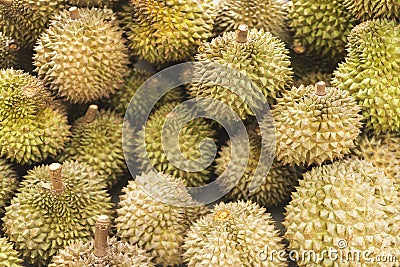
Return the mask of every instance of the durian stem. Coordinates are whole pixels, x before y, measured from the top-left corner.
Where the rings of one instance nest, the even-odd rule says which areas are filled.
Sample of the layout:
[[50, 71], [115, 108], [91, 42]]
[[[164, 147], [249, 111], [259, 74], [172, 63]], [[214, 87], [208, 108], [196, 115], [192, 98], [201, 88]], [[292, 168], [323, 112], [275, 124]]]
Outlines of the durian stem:
[[54, 163], [48, 166], [49, 169], [52, 186], [52, 188], [55, 194], [62, 194], [64, 191], [64, 187], [62, 179], [61, 170], [62, 172], [62, 165], [58, 163]]
[[71, 19], [76, 20], [74, 19], [79, 19], [81, 16], [79, 12], [79, 9], [75, 6], [74, 6], [70, 8], [69, 11]]
[[248, 26], [243, 24], [241, 24], [238, 28], [237, 32], [236, 41], [240, 43], [246, 43], [248, 40]]
[[86, 123], [90, 123], [94, 121], [98, 113], [98, 106], [96, 105], [90, 105], [85, 115], [85, 121]]
[[316, 94], [320, 96], [322, 96], [326, 95], [326, 83], [322, 81], [321, 81], [317, 83], [316, 86]]
[[108, 246], [107, 242], [108, 236], [108, 232], [110, 221], [109, 217], [106, 215], [102, 215], [100, 216], [99, 216], [96, 222], [95, 234], [94, 241], [94, 255], [97, 257], [103, 257], [107, 255], [107, 250]]
[[0, 0], [0, 4], [7, 7], [11, 6], [13, 4], [13, 0]]

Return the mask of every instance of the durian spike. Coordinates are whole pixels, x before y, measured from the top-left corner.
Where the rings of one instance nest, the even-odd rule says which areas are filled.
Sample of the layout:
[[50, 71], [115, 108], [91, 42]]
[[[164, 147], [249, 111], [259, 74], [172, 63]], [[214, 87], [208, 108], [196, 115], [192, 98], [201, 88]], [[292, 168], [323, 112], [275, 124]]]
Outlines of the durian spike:
[[85, 115], [85, 121], [86, 123], [90, 123], [94, 121], [98, 113], [98, 106], [96, 105], [90, 105]]
[[81, 16], [79, 12], [79, 9], [75, 6], [74, 6], [70, 8], [69, 11], [71, 19], [76, 20], [74, 19], [79, 19]]
[[107, 251], [108, 245], [107, 243], [108, 239], [108, 232], [110, 221], [109, 217], [106, 215], [102, 215], [100, 216], [99, 216], [96, 222], [95, 234], [94, 241], [94, 255], [97, 257], [103, 257], [107, 255]]
[[62, 172], [62, 165], [58, 163], [54, 163], [50, 165], [49, 164], [49, 169], [52, 186], [54, 193], [59, 194], [63, 193], [64, 191], [64, 187], [62, 179], [61, 170]]
[[241, 24], [238, 28], [237, 32], [236, 41], [240, 43], [246, 43], [248, 40], [248, 26], [243, 24]]
[[321, 81], [317, 83], [316, 86], [316, 94], [320, 96], [322, 96], [326, 95], [326, 83], [322, 81]]
[[13, 0], [0, 0], [0, 3], [1, 5], [9, 7], [10, 6], [13, 4]]

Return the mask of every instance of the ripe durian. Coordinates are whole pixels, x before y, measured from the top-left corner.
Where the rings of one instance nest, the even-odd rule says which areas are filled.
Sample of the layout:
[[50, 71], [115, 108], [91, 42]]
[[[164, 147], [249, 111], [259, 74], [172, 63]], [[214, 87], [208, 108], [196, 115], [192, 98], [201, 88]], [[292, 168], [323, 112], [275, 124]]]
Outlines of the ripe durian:
[[98, 111], [98, 105], [91, 105], [84, 116], [76, 120], [72, 126], [71, 130], [72, 134], [70, 141], [66, 145], [59, 161], [71, 160], [75, 160], [80, 162], [84, 162], [93, 168], [107, 183], [109, 188], [117, 182], [119, 177], [123, 176], [126, 169], [122, 145], [122, 131], [123, 119], [112, 111], [106, 110]]
[[122, 37], [122, 30], [117, 24], [116, 18], [110, 9], [92, 9], [72, 7], [69, 11], [62, 11], [52, 20], [49, 28], [39, 38], [35, 47], [34, 64], [39, 77], [52, 90], [56, 92], [59, 97], [64, 97], [71, 103], [86, 103], [108, 97], [123, 85], [123, 79], [128, 69], [127, 65], [128, 61], [127, 49], [124, 45], [125, 41]]
[[326, 85], [326, 86], [330, 87], [331, 86], [330, 81], [332, 78], [332, 74], [330, 73], [315, 72], [311, 72], [307, 74], [306, 74], [299, 79], [295, 80], [294, 85], [294, 86], [298, 87], [301, 85], [307, 86], [310, 85], [314, 85], [320, 81], [325, 81]]
[[348, 54], [344, 62], [340, 63], [338, 68], [334, 72], [334, 77], [331, 83], [335, 86], [343, 90], [348, 90], [352, 96], [356, 98], [359, 104], [362, 108], [362, 113], [365, 118], [365, 127], [369, 130], [373, 130], [377, 133], [400, 130], [400, 77], [399, 72], [400, 58], [398, 55], [400, 47], [400, 26], [397, 22], [383, 19], [378, 19], [364, 22], [355, 27], [349, 36], [348, 50]]
[[284, 252], [284, 246], [272, 219], [270, 214], [262, 207], [250, 201], [237, 201], [239, 202], [223, 203], [217, 204], [211, 212], [211, 213], [194, 222], [186, 236], [184, 246], [185, 252], [183, 256], [189, 267], [208, 266], [218, 267], [231, 266], [287, 266], [286, 258], [276, 257], [265, 259], [259, 255], [268, 248], [271, 251]]
[[[290, 243], [289, 249], [305, 257], [299, 257], [298, 266], [331, 266], [335, 267], [352, 266], [398, 266], [393, 262], [380, 263], [372, 261], [368, 262], [364, 255], [354, 260], [348, 258], [350, 253], [362, 253], [372, 260], [378, 255], [399, 256], [400, 228], [400, 221], [399, 196], [394, 186], [393, 179], [386, 177], [382, 170], [375, 167], [369, 162], [353, 158], [349, 160], [340, 160], [328, 165], [318, 166], [303, 175], [304, 179], [300, 180], [300, 184], [292, 195], [292, 200], [286, 208], [286, 216], [283, 223], [286, 229], [284, 236]], [[327, 255], [327, 251], [337, 250], [336, 259]], [[313, 252], [316, 256], [307, 257], [307, 252]]]
[[[135, 160], [138, 164], [138, 170], [146, 173], [154, 168], [158, 171], [185, 180], [188, 186], [204, 186], [208, 181], [212, 172], [211, 167], [203, 168], [209, 158], [214, 158], [214, 143], [210, 142], [201, 142], [208, 138], [214, 140], [216, 133], [208, 121], [203, 118], [198, 118], [191, 120], [183, 126], [181, 123], [185, 118], [193, 118], [194, 111], [189, 107], [175, 103], [165, 103], [151, 114], [143, 127], [131, 137], [132, 139], [130, 147], [126, 147], [127, 153], [127, 160]], [[181, 155], [188, 161], [180, 162], [186, 168], [182, 168], [169, 161], [176, 160], [167, 157]], [[177, 141], [173, 133], [179, 134], [179, 138]]]
[[[288, 54], [289, 52], [282, 41], [277, 38], [272, 36], [271, 33], [255, 29], [248, 31], [248, 27], [243, 24], [237, 32], [226, 32], [220, 37], [215, 38], [210, 42], [205, 43], [199, 48], [199, 52], [195, 57], [200, 63], [195, 69], [193, 77], [200, 82], [192, 83], [189, 89], [193, 97], [198, 97], [211, 98], [221, 102], [229, 106], [242, 119], [254, 114], [250, 107], [249, 103], [257, 106], [257, 97], [253, 92], [254, 90], [261, 91], [262, 95], [272, 103], [279, 93], [286, 87], [292, 85], [292, 71]], [[212, 105], [207, 106], [208, 111], [215, 113], [221, 113], [221, 107], [226, 106], [219, 104]], [[246, 75], [259, 88], [255, 88], [250, 82], [244, 81], [242, 75]], [[241, 73], [233, 73], [228, 69], [231, 68]], [[237, 93], [238, 87], [242, 90]], [[222, 66], [220, 71], [217, 66]], [[246, 102], [241, 98], [246, 97]], [[212, 67], [214, 62], [216, 68]]]
[[15, 67], [17, 63], [17, 53], [19, 49], [18, 45], [16, 43], [13, 39], [0, 32], [0, 69], [4, 69], [8, 68]]
[[29, 171], [22, 182], [19, 191], [12, 200], [10, 206], [6, 207], [6, 212], [4, 218], [4, 231], [10, 241], [14, 242], [16, 247], [27, 261], [33, 264], [44, 265], [62, 248], [80, 240], [84, 242], [89, 241], [93, 235], [96, 217], [102, 214], [110, 214], [112, 205], [110, 197], [105, 189], [105, 184], [94, 170], [85, 164], [66, 160], [63, 165], [56, 163], [49, 165], [42, 165]]
[[280, 0], [259, 1], [255, 0], [246, 1], [240, 0], [220, 0], [216, 7], [217, 15], [215, 20], [214, 31], [218, 35], [224, 32], [237, 30], [241, 24], [246, 24], [249, 28], [262, 29], [269, 32], [274, 36], [277, 37], [283, 41], [288, 42], [290, 38], [287, 20], [288, 20], [288, 5], [286, 1]]
[[347, 91], [341, 90], [334, 87], [326, 87], [325, 82], [320, 82], [315, 85], [294, 87], [284, 93], [283, 97], [277, 100], [277, 104], [273, 106], [272, 113], [274, 118], [276, 130], [276, 157], [285, 164], [296, 165], [310, 165], [315, 163], [320, 165], [326, 161], [341, 158], [346, 154], [355, 146], [354, 142], [360, 132], [362, 116], [358, 114], [360, 109], [355, 100]]
[[136, 246], [131, 245], [125, 242], [119, 241], [114, 237], [108, 239], [108, 233], [110, 221], [109, 217], [105, 215], [102, 215], [97, 218], [94, 240], [86, 243], [80, 241], [70, 245], [59, 251], [58, 255], [54, 257], [49, 267], [85, 267], [89, 266], [106, 267], [152, 267], [155, 265], [151, 262], [151, 258], [145, 251], [140, 249]]
[[7, 204], [8, 206], [9, 201], [12, 197], [17, 187], [18, 182], [17, 179], [17, 174], [10, 164], [5, 160], [0, 158], [0, 215], [1, 217], [4, 213], [4, 208]]
[[5, 238], [0, 237], [0, 266], [9, 267], [22, 267], [22, 259], [19, 258], [19, 254], [14, 248], [12, 243], [10, 242]]
[[333, 60], [337, 63], [341, 61], [346, 54], [345, 46], [347, 42], [346, 38], [354, 26], [356, 22], [352, 15], [343, 5], [342, 0], [338, 1], [322, 0], [294, 0], [289, 12], [289, 15], [291, 20], [290, 25], [293, 29], [295, 42], [302, 44], [308, 52], [312, 52], [319, 56]]
[[342, 0], [345, 7], [350, 10], [354, 17], [355, 17], [359, 20], [365, 21], [366, 20], [379, 18], [396, 19], [396, 20], [400, 19], [400, 4], [398, 0], [387, 0], [383, 1], [371, 0]]
[[187, 192], [183, 180], [178, 179], [156, 172], [151, 172], [137, 176], [135, 181], [129, 181], [128, 185], [122, 189], [123, 194], [120, 198], [116, 221], [117, 234], [121, 239], [149, 252], [154, 259], [155, 263], [162, 266], [173, 266], [181, 263], [183, 250], [182, 246], [185, 233], [189, 228], [192, 220], [196, 220], [200, 208], [190, 207], [183, 207], [181, 203], [195, 203], [192, 198]]
[[70, 127], [67, 123], [67, 118], [61, 109], [61, 106], [55, 102], [38, 79], [20, 70], [8, 69], [0, 70], [0, 144], [1, 156], [9, 159], [20, 164], [29, 164], [42, 161], [50, 156], [54, 157], [62, 150], [70, 135]]

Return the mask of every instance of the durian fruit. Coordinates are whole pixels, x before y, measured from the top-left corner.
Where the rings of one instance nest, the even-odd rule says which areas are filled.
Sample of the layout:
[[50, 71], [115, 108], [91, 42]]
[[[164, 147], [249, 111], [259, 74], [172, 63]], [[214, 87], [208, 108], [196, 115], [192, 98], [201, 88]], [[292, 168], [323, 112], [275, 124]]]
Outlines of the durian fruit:
[[215, 20], [214, 29], [217, 35], [221, 34], [225, 32], [237, 30], [241, 24], [246, 24], [249, 28], [262, 29], [265, 31], [270, 32], [273, 36], [277, 37], [283, 41], [289, 42], [290, 38], [290, 35], [288, 27], [288, 3], [283, 0], [276, 0], [260, 1], [252, 0], [248, 1], [238, 0], [220, 0], [216, 7], [217, 11], [217, 15]]
[[97, 218], [94, 240], [86, 243], [80, 241], [70, 245], [59, 251], [58, 255], [54, 257], [49, 267], [85, 267], [89, 266], [108, 267], [152, 267], [155, 265], [151, 262], [151, 258], [145, 251], [140, 249], [136, 246], [131, 245], [128, 243], [119, 241], [114, 237], [108, 239], [108, 234], [110, 222], [110, 218], [106, 215], [102, 215]]
[[125, 29], [127, 33], [129, 41], [129, 47], [133, 52], [137, 56], [152, 63], [165, 63], [184, 60], [191, 57], [195, 53], [197, 48], [210, 37], [212, 36], [213, 20], [212, 14], [209, 12], [211, 9], [209, 1], [186, 0], [188, 1], [172, 0], [132, 0], [129, 7], [121, 14], [125, 23]]
[[12, 200], [10, 206], [6, 207], [6, 212], [3, 218], [4, 226], [4, 231], [10, 241], [14, 242], [16, 248], [30, 264], [46, 265], [51, 258], [62, 248], [80, 240], [84, 242], [89, 241], [93, 234], [96, 217], [102, 214], [110, 215], [112, 206], [110, 197], [106, 191], [104, 182], [92, 168], [85, 164], [72, 161], [67, 161], [62, 164], [56, 163], [36, 167], [28, 172], [21, 184], [19, 191]]
[[315, 72], [311, 72], [301, 77], [300, 79], [296, 79], [294, 83], [294, 86], [298, 87], [301, 85], [307, 86], [310, 85], [314, 85], [320, 81], [325, 81], [326, 85], [326, 86], [330, 87], [331, 86], [330, 81], [332, 79], [332, 75], [331, 73]]
[[67, 123], [67, 118], [61, 108], [61, 105], [54, 101], [41, 82], [37, 78], [26, 73], [20, 70], [8, 69], [0, 70], [0, 146], [1, 156], [9, 159], [20, 164], [29, 164], [42, 161], [50, 156], [54, 157], [62, 150], [70, 135], [70, 127]]
[[343, 5], [343, 0], [334, 1], [326, 0], [293, 0], [289, 13], [290, 19], [290, 25], [293, 29], [295, 42], [302, 44], [308, 52], [314, 53], [320, 57], [324, 57], [333, 60], [337, 63], [341, 61], [346, 54], [345, 46], [347, 42], [346, 38], [354, 26], [356, 22], [352, 15]]
[[50, 27], [40, 37], [35, 47], [34, 64], [39, 77], [52, 90], [56, 92], [58, 97], [63, 97], [71, 103], [86, 103], [108, 97], [123, 85], [123, 79], [128, 69], [128, 60], [127, 49], [124, 45], [125, 41], [122, 37], [122, 30], [118, 25], [115, 16], [110, 9], [80, 8], [72, 7], [59, 13], [52, 21]]
[[400, 4], [398, 0], [387, 0], [383, 1], [369, 0], [342, 0], [344, 5], [353, 15], [355, 17], [360, 20], [364, 21], [366, 20], [379, 18], [396, 19], [396, 20], [400, 19]]
[[[249, 31], [247, 25], [242, 25], [238, 31], [234, 32], [226, 32], [220, 37], [215, 38], [210, 42], [205, 43], [199, 48], [199, 52], [196, 56], [196, 60], [200, 62], [199, 66], [195, 66], [193, 77], [199, 81], [192, 84], [189, 89], [193, 97], [210, 98], [221, 102], [229, 106], [242, 119], [254, 114], [251, 108], [258, 105], [256, 100], [258, 96], [254, 92], [254, 90], [261, 91], [262, 95], [271, 103], [285, 87], [292, 85], [292, 71], [288, 54], [289, 53], [283, 42], [269, 33], [261, 30], [253, 29]], [[218, 104], [209, 104], [208, 109], [212, 114], [218, 114], [222, 112], [221, 109], [224, 105]], [[243, 79], [242, 75], [244, 75], [258, 86], [256, 88], [249, 82]], [[231, 69], [237, 71], [238, 73], [229, 70]]]
[[18, 45], [17, 45], [13, 39], [0, 32], [0, 69], [4, 69], [14, 67], [17, 63], [17, 53], [19, 49]]
[[325, 82], [320, 82], [315, 85], [295, 87], [290, 90], [286, 91], [282, 98], [278, 99], [277, 104], [273, 106], [272, 113], [274, 118], [276, 130], [276, 157], [285, 164], [296, 165], [310, 165], [315, 163], [320, 165], [326, 161], [340, 158], [349, 153], [351, 148], [355, 146], [354, 142], [360, 132], [362, 116], [358, 114], [360, 109], [355, 100], [348, 92], [334, 87], [326, 87]]
[[106, 181], [109, 187], [113, 185], [117, 182], [119, 177], [123, 176], [126, 169], [122, 145], [122, 131], [123, 119], [112, 111], [106, 110], [99, 111], [97, 105], [90, 105], [85, 115], [74, 122], [71, 131], [72, 133], [70, 141], [66, 144], [65, 148], [59, 160], [61, 161], [70, 160], [74, 160], [87, 163], [90, 166]]
[[15, 267], [22, 267], [22, 259], [19, 258], [19, 254], [14, 248], [12, 243], [10, 242], [5, 238], [0, 237], [0, 266]]
[[[0, 158], [0, 215], [1, 217], [4, 213], [4, 207], [9, 204], [9, 202], [13, 195], [15, 190], [17, 189], [17, 183], [18, 185], [17, 177], [18, 177], [16, 172], [9, 163], [5, 160]], [[0, 259], [1, 261], [1, 256]]]
[[155, 263], [162, 266], [173, 266], [181, 264], [183, 251], [182, 247], [184, 235], [189, 228], [192, 220], [196, 219], [201, 215], [199, 207], [193, 207], [183, 206], [182, 203], [190, 204], [195, 203], [191, 196], [187, 193], [183, 180], [174, 178], [170, 176], [151, 171], [151, 172], [137, 176], [135, 181], [129, 181], [128, 185], [122, 189], [123, 194], [120, 198], [116, 221], [117, 234], [121, 239], [149, 252], [154, 259]]
[[238, 201], [227, 203], [220, 202], [212, 209], [211, 213], [194, 222], [186, 236], [184, 246], [185, 252], [183, 256], [189, 267], [210, 266], [273, 266], [287, 266], [286, 257], [263, 257], [262, 253], [269, 253], [265, 250], [280, 252], [284, 253], [284, 246], [272, 219], [270, 214], [262, 207], [250, 201]]
[[113, 4], [119, 0], [68, 0], [68, 3], [71, 5], [81, 7], [105, 7], [112, 8]]
[[[381, 169], [375, 167], [369, 162], [353, 158], [349, 160], [339, 160], [329, 165], [318, 166], [303, 175], [304, 179], [300, 180], [300, 184], [292, 195], [292, 200], [286, 208], [286, 216], [283, 223], [286, 229], [284, 236], [290, 243], [289, 249], [298, 253], [297, 255], [306, 255], [298, 260], [298, 266], [332, 266], [337, 267], [350, 266], [398, 266], [393, 262], [378, 262], [366, 260], [374, 260], [377, 255], [396, 256], [398, 260], [400, 239], [399, 195], [394, 186], [393, 179], [386, 176]], [[327, 251], [336, 251], [336, 259], [327, 255]], [[351, 253], [361, 253], [359, 259], [351, 258]], [[312, 252], [315, 256], [307, 257], [307, 251]]]
[[[203, 186], [208, 182], [212, 173], [211, 166], [205, 166], [210, 158], [214, 158], [214, 143], [210, 142], [206, 142], [202, 143], [205, 139], [214, 140], [216, 132], [207, 120], [203, 118], [199, 118], [193, 119], [183, 125], [180, 123], [186, 119], [193, 118], [195, 111], [190, 107], [173, 103], [165, 103], [156, 110], [149, 117], [144, 126], [130, 137], [131, 141], [126, 143], [131, 145], [125, 147], [127, 160], [132, 160], [138, 163], [138, 170], [146, 173], [154, 168], [158, 171], [185, 180], [188, 186]], [[183, 155], [185, 162], [178, 162], [184, 166], [177, 166], [174, 161], [180, 161], [174, 157], [177, 155]], [[179, 136], [177, 141], [175, 134]]]
[[[301, 173], [297, 168], [286, 166], [279, 162], [274, 160], [271, 166], [266, 166], [268, 165], [260, 160], [261, 142], [261, 137], [253, 131], [260, 130], [250, 128], [248, 136], [232, 136], [239, 139], [235, 141], [240, 145], [235, 150], [239, 152], [233, 154], [232, 147], [230, 140], [227, 145], [223, 146], [216, 161], [215, 173], [220, 176], [227, 170], [226, 177], [221, 177], [216, 180], [221, 187], [226, 188], [234, 188], [225, 196], [229, 199], [237, 200], [242, 199], [246, 200], [250, 199], [263, 206], [274, 206], [282, 202], [288, 198], [293, 190]], [[250, 185], [255, 181], [262, 181], [260, 185], [254, 191], [250, 192]], [[236, 185], [235, 173], [239, 173], [242, 169], [244, 172], [238, 183]], [[247, 156], [245, 143], [249, 145], [249, 155]], [[232, 168], [227, 167], [231, 161]], [[244, 168], [243, 161], [248, 165]], [[258, 170], [256, 176], [256, 168]], [[265, 176], [259, 174], [267, 174]]]
[[359, 105], [362, 106], [362, 113], [365, 118], [365, 126], [367, 130], [372, 130], [377, 133], [400, 130], [400, 80], [399, 71], [400, 59], [399, 55], [400, 43], [400, 27], [397, 22], [383, 19], [378, 19], [364, 22], [355, 27], [349, 36], [348, 50], [348, 54], [344, 62], [340, 63], [338, 68], [334, 72], [334, 77], [331, 83], [335, 86], [343, 90], [348, 90], [357, 100]]

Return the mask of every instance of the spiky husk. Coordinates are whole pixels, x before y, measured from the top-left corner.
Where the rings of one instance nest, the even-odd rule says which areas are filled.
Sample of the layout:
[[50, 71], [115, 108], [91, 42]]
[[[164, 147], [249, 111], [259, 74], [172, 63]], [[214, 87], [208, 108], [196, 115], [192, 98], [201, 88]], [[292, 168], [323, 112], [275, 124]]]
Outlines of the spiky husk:
[[249, 28], [262, 29], [269, 32], [283, 41], [289, 43], [290, 37], [288, 26], [288, 5], [286, 1], [278, 0], [259, 1], [255, 0], [245, 1], [239, 0], [222, 0], [216, 5], [217, 15], [215, 21], [214, 30], [215, 34], [219, 35], [225, 32], [237, 30], [240, 24], [246, 24]]
[[400, 131], [400, 80], [399, 71], [400, 59], [399, 55], [400, 43], [400, 26], [394, 21], [381, 19], [379, 20], [373, 20], [362, 23], [354, 28], [349, 36], [348, 50], [348, 54], [344, 62], [340, 63], [336, 71], [334, 71], [334, 77], [331, 83], [335, 86], [343, 90], [347, 90], [355, 97], [362, 108], [365, 119], [365, 127], [378, 133], [390, 131]]
[[272, 260], [259, 257], [260, 253], [267, 248], [274, 251], [284, 252], [284, 246], [272, 219], [270, 214], [262, 207], [250, 201], [237, 201], [239, 202], [223, 203], [217, 204], [211, 212], [211, 213], [194, 222], [185, 238], [184, 249], [185, 249], [184, 258], [189, 267], [206, 266], [287, 266], [286, 260], [276, 256]]
[[68, 11], [62, 11], [53, 19], [49, 28], [40, 37], [35, 47], [34, 64], [39, 77], [52, 90], [56, 92], [58, 96], [63, 97], [73, 103], [86, 103], [108, 97], [123, 85], [123, 79], [128, 69], [128, 60], [127, 49], [124, 45], [125, 41], [122, 37], [122, 30], [117, 24], [116, 18], [110, 9], [79, 8], [81, 18], [71, 19]]
[[105, 190], [105, 184], [94, 170], [85, 164], [71, 161], [62, 163], [62, 170], [61, 174], [64, 186], [64, 193], [57, 194], [53, 192], [50, 180], [50, 172], [47, 165], [42, 165], [29, 171], [22, 182], [19, 191], [12, 200], [10, 206], [6, 207], [6, 212], [4, 218], [4, 231], [7, 236], [15, 245], [27, 261], [33, 264], [44, 265], [62, 248], [80, 240], [84, 242], [89, 241], [94, 234], [96, 216], [104, 214], [109, 215], [112, 207], [111, 198]]
[[14, 267], [22, 267], [22, 259], [19, 258], [19, 254], [14, 248], [13, 244], [6, 239], [1, 237], [0, 240], [0, 262], [1, 266]]
[[173, 178], [169, 175], [157, 174], [153, 172], [136, 177], [136, 180], [140, 179], [140, 184], [135, 181], [129, 181], [128, 185], [122, 189], [123, 194], [120, 198], [116, 221], [117, 234], [121, 239], [139, 247], [149, 252], [154, 259], [154, 263], [164, 266], [173, 266], [181, 263], [183, 250], [182, 247], [184, 235], [189, 228], [192, 220], [198, 219], [195, 216], [198, 211], [196, 208], [184, 207], [174, 204], [181, 204], [184, 200], [187, 204], [194, 201], [187, 192], [183, 180]]
[[75, 160], [80, 162], [84, 162], [91, 166], [107, 183], [109, 187], [115, 184], [124, 173], [126, 169], [122, 145], [122, 131], [123, 119], [112, 111], [106, 110], [100, 110], [93, 122], [87, 122], [84, 116], [75, 121], [71, 130], [72, 133], [70, 142], [66, 144], [66, 146], [60, 158], [60, 161], [71, 160]]
[[396, 19], [400, 19], [400, 5], [398, 0], [387, 0], [383, 1], [369, 0], [342, 0], [345, 7], [358, 19], [362, 21], [379, 18]]
[[108, 240], [108, 246], [107, 255], [103, 257], [96, 257], [93, 252], [94, 250], [94, 245], [93, 241], [85, 243], [80, 241], [69, 246], [59, 251], [58, 255], [54, 257], [49, 267], [85, 267], [89, 266], [104, 267], [153, 267], [154, 265], [151, 261], [151, 257], [147, 255], [146, 251], [140, 249], [136, 246], [130, 245], [129, 243], [118, 241], [114, 236]]
[[310, 85], [314, 85], [319, 82], [322, 81], [324, 81], [325, 82], [327, 86], [331, 86], [330, 81], [332, 77], [332, 74], [330, 73], [315, 72], [311, 72], [303, 76], [299, 79], [295, 80], [294, 84], [297, 88], [298, 87], [301, 85], [307, 86]]
[[[254, 107], [258, 105], [257, 98], [253, 92], [254, 90], [261, 91], [262, 95], [267, 98], [269, 102], [273, 102], [279, 93], [286, 87], [292, 85], [292, 71], [288, 54], [289, 52], [285, 47], [283, 42], [271, 35], [271, 33], [260, 30], [253, 29], [248, 32], [248, 40], [244, 43], [236, 42], [237, 32], [226, 32], [220, 37], [215, 38], [210, 42], [205, 43], [199, 48], [199, 52], [196, 56], [196, 60], [200, 62], [195, 68], [193, 76], [200, 83], [192, 83], [189, 89], [192, 96], [197, 97], [211, 98], [221, 102], [229, 106], [242, 119], [254, 114], [250, 106]], [[221, 107], [226, 106], [219, 104], [212, 104], [205, 108], [213, 114], [221, 113]], [[246, 75], [257, 87], [243, 79], [242, 75]], [[230, 68], [241, 73], [230, 72]], [[245, 97], [244, 101], [241, 97]]]
[[126, 26], [125, 28], [128, 35], [130, 49], [141, 58], [153, 63], [164, 63], [183, 60], [188, 58], [194, 54], [197, 48], [212, 35], [212, 30], [214, 21], [210, 13], [207, 1], [200, 2], [195, 0], [182, 1], [178, 0], [132, 0], [131, 5], [122, 13]]
[[4, 213], [4, 207], [8, 204], [14, 193], [14, 192], [17, 188], [18, 180], [17, 182], [17, 177], [18, 177], [16, 172], [9, 163], [5, 160], [0, 158], [0, 218]]
[[341, 158], [346, 154], [355, 146], [354, 142], [360, 132], [362, 116], [358, 114], [361, 108], [357, 104], [354, 98], [346, 91], [331, 87], [325, 87], [326, 94], [321, 96], [316, 93], [316, 86], [311, 85], [306, 87], [302, 85], [298, 88], [294, 87], [290, 90], [286, 91], [282, 98], [278, 99], [277, 104], [273, 106], [272, 113], [274, 118], [276, 130], [276, 157], [285, 164], [296, 165], [310, 165], [315, 163], [319, 165], [326, 161]]
[[29, 164], [42, 161], [50, 156], [56, 156], [64, 147], [64, 145], [68, 140], [70, 133], [66, 115], [62, 112], [61, 107], [49, 94], [41, 82], [36, 78], [20, 70], [8, 69], [0, 70], [0, 144], [1, 156], [21, 164]]
[[12, 38], [9, 37], [4, 34], [0, 31], [0, 69], [4, 69], [14, 67], [16, 66], [18, 60], [17, 57], [17, 53], [19, 49], [19, 47]]
[[[181, 128], [180, 122], [187, 118], [193, 118], [194, 112], [189, 108], [181, 105], [173, 112], [178, 103], [165, 103], [150, 116], [146, 123], [132, 138], [131, 145], [126, 147], [127, 160], [135, 160], [138, 164], [138, 171], [147, 172], [154, 168], [158, 171], [171, 175], [176, 178], [184, 179], [188, 186], [202, 186], [206, 184], [210, 178], [212, 172], [211, 167], [202, 168], [209, 158], [214, 158], [213, 151], [213, 144], [207, 142], [202, 144], [202, 150], [198, 150], [201, 141], [208, 138], [213, 140], [216, 133], [212, 128], [209, 122], [203, 118], [197, 118], [192, 120], [187, 123]], [[185, 165], [186, 169], [195, 170], [200, 171], [191, 171], [180, 168], [171, 163], [164, 150], [168, 150], [169, 156], [182, 155], [189, 161]], [[180, 130], [179, 135], [179, 141], [175, 142], [171, 132]], [[165, 133], [163, 136], [163, 127], [166, 127]], [[145, 148], [147, 154], [142, 153]], [[163, 142], [168, 145], [163, 147]], [[168, 118], [168, 124], [165, 123]], [[145, 143], [141, 142], [145, 139]]]
[[119, 1], [117, 0], [68, 0], [68, 3], [71, 5], [81, 7], [103, 7], [112, 8], [113, 4]]
[[[335, 266], [339, 267], [362, 266], [395, 266], [394, 262], [367, 262], [365, 256], [357, 260], [346, 260], [347, 253], [365, 253], [370, 252], [367, 257], [372, 260], [379, 255], [395, 255], [398, 259], [399, 251], [399, 197], [393, 183], [393, 179], [386, 177], [381, 169], [374, 167], [370, 162], [354, 159], [348, 160], [341, 160], [329, 165], [319, 166], [304, 174], [297, 191], [292, 194], [292, 200], [286, 208], [286, 216], [283, 223], [287, 231], [283, 236], [290, 242], [289, 249], [297, 251], [302, 256], [304, 251], [312, 251], [318, 257], [299, 257], [298, 266]], [[343, 257], [336, 260], [331, 257], [325, 257], [324, 252], [337, 250]]]

